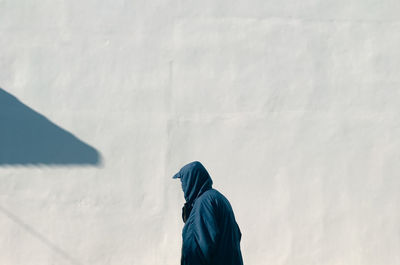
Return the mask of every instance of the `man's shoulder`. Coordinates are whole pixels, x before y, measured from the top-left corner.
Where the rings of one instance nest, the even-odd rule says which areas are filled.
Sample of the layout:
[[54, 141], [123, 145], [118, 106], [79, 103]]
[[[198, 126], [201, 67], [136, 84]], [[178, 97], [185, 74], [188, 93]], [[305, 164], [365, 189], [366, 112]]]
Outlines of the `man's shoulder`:
[[201, 211], [201, 209], [206, 209], [214, 212], [220, 214], [225, 214], [232, 213], [233, 211], [229, 201], [228, 200], [222, 193], [217, 190], [213, 189], [210, 189], [203, 193], [196, 201], [194, 207], [195, 211]]
[[220, 192], [217, 190], [213, 188], [206, 191], [198, 198], [198, 202], [200, 203], [204, 202], [213, 201], [217, 202], [220, 201], [227, 201], [226, 197]]
[[199, 199], [203, 197], [204, 198], [211, 198], [216, 197], [223, 196], [219, 191], [213, 188], [212, 188], [208, 190], [203, 193], [199, 198]]

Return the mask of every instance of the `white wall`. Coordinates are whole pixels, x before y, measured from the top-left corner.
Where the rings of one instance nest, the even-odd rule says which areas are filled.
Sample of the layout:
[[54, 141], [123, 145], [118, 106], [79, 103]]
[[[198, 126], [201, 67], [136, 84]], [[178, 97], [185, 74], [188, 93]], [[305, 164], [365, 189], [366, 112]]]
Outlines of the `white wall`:
[[[95, 265], [110, 264], [179, 264], [182, 222], [180, 216], [183, 197], [179, 183], [170, 178], [184, 164], [193, 160], [201, 160], [213, 178], [215, 186], [230, 199], [243, 234], [242, 247], [245, 264], [326, 265], [336, 264], [391, 265], [400, 264], [400, 163], [400, 19], [400, 1], [394, 0], [216, 1], [123, 1], [1, 0], [0, 5], [0, 88], [99, 152], [102, 163], [95, 165], [62, 165], [40, 164], [0, 165], [0, 264], [10, 265], [51, 264]], [[0, 128], [6, 132], [8, 128], [3, 121]]]

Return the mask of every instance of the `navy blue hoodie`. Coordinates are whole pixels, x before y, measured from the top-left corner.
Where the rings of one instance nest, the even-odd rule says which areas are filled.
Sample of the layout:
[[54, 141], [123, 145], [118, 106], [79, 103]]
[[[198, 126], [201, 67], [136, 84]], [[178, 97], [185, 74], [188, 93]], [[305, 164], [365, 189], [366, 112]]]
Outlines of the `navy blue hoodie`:
[[183, 229], [182, 234], [183, 243], [182, 249], [181, 265], [243, 265], [242, 257], [240, 248], [241, 232], [236, 222], [232, 208], [228, 200], [218, 191], [212, 188], [212, 180], [204, 166], [200, 162], [196, 161], [184, 166], [173, 178], [180, 178], [186, 203], [193, 207]]

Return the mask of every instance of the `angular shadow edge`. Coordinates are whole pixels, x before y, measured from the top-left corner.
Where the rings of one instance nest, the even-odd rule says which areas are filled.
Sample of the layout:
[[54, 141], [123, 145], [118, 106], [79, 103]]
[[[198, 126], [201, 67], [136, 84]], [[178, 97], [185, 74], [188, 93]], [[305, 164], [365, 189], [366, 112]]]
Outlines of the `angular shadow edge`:
[[4, 90], [0, 87], [0, 166], [7, 165], [11, 166], [18, 165], [31, 166], [29, 165], [42, 166], [44, 165], [55, 166], [77, 165], [82, 166], [100, 166], [102, 163], [101, 155], [98, 150], [81, 140], [71, 133], [57, 125], [39, 113], [24, 104], [15, 97]]

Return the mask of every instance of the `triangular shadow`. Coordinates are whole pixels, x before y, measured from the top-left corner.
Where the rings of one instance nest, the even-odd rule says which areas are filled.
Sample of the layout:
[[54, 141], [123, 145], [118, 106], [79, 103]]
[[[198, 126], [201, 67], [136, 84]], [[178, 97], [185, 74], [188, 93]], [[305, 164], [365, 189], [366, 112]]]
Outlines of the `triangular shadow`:
[[85, 143], [70, 133], [55, 124], [42, 115], [38, 113], [21, 102], [15, 97], [0, 88], [0, 165], [38, 165], [42, 164], [47, 165], [99, 165], [100, 161], [100, 154], [96, 149]]

